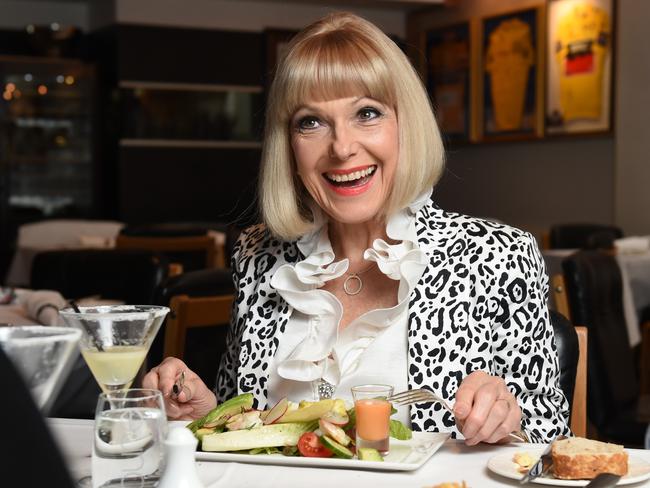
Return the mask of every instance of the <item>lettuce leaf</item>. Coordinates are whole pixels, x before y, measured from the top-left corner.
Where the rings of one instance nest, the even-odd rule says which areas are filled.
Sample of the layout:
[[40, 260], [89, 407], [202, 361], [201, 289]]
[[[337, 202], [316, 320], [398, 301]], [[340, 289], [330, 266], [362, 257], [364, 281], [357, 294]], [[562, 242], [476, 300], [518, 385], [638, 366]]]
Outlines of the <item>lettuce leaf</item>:
[[400, 440], [408, 440], [412, 438], [412, 430], [399, 421], [391, 419], [390, 421], [389, 432], [390, 437]]

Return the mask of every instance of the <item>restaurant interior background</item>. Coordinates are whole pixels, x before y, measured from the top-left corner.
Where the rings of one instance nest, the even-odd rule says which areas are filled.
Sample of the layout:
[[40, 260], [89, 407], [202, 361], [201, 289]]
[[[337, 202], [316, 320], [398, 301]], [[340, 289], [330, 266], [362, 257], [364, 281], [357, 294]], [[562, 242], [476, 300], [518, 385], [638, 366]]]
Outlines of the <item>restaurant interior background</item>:
[[[45, 218], [113, 219], [132, 224], [172, 221], [250, 222], [256, 174], [260, 151], [261, 128], [271, 43], [332, 10], [348, 9], [369, 19], [401, 42], [416, 64], [420, 63], [421, 37], [429, 28], [545, 4], [538, 0], [372, 1], [320, 1], [128, 0], [46, 1], [0, 0], [0, 80], [4, 89], [0, 107], [0, 196], [1, 228], [0, 275], [4, 277], [14, 248], [18, 225]], [[433, 196], [443, 208], [496, 219], [531, 231], [539, 238], [553, 223], [586, 222], [618, 225], [626, 235], [649, 235], [650, 167], [646, 162], [650, 149], [650, 63], [642, 40], [650, 13], [650, 2], [635, 0], [616, 1], [613, 84], [613, 128], [605, 134], [449, 145], [447, 170]], [[18, 76], [26, 89], [22, 102], [6, 88]], [[27, 103], [15, 119], [9, 107]]]

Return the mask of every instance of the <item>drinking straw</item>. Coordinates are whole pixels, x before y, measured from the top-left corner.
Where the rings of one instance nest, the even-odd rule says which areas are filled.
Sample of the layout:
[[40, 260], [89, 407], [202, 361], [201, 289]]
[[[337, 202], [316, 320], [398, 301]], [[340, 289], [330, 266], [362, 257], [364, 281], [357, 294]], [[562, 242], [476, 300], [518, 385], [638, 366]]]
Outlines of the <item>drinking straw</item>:
[[[99, 352], [103, 352], [104, 350], [99, 339], [95, 333], [92, 327], [88, 325], [84, 319], [78, 319], [84, 328], [86, 332], [91, 338], [95, 346]], [[69, 303], [76, 313], [81, 314], [82, 313], [74, 300], [70, 300]]]

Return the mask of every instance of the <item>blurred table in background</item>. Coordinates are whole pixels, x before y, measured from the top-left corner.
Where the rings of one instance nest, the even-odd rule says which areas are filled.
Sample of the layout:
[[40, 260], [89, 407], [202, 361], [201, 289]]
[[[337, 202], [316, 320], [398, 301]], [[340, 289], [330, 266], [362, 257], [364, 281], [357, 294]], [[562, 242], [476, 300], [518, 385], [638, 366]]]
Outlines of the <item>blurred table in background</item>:
[[110, 248], [114, 247], [116, 237], [124, 224], [120, 222], [110, 221], [76, 220], [64, 220], [56, 219], [32, 223], [23, 225], [19, 228], [15, 252], [6, 277], [5, 286], [30, 286], [31, 265], [35, 255], [45, 250], [97, 248]]

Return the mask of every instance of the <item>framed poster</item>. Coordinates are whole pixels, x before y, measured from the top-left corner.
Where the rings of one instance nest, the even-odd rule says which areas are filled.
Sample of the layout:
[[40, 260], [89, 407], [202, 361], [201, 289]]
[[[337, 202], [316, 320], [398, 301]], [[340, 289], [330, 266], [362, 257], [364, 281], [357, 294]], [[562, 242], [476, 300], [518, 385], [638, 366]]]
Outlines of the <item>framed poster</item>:
[[481, 61], [480, 66], [482, 86], [480, 90], [482, 101], [480, 108], [482, 111], [480, 132], [482, 140], [503, 140], [541, 137], [543, 133], [543, 57], [542, 50], [543, 22], [543, 8], [539, 7], [483, 18], [481, 25]]
[[550, 135], [607, 132], [612, 129], [613, 58], [614, 0], [551, 0], [548, 5], [547, 69], [546, 84], [547, 97], [545, 111], [546, 133]]
[[471, 123], [470, 96], [470, 22], [466, 22], [448, 26], [432, 29], [425, 32], [426, 54], [426, 79], [427, 87], [434, 109], [439, 126], [444, 138], [452, 142], [465, 142], [469, 140]]

